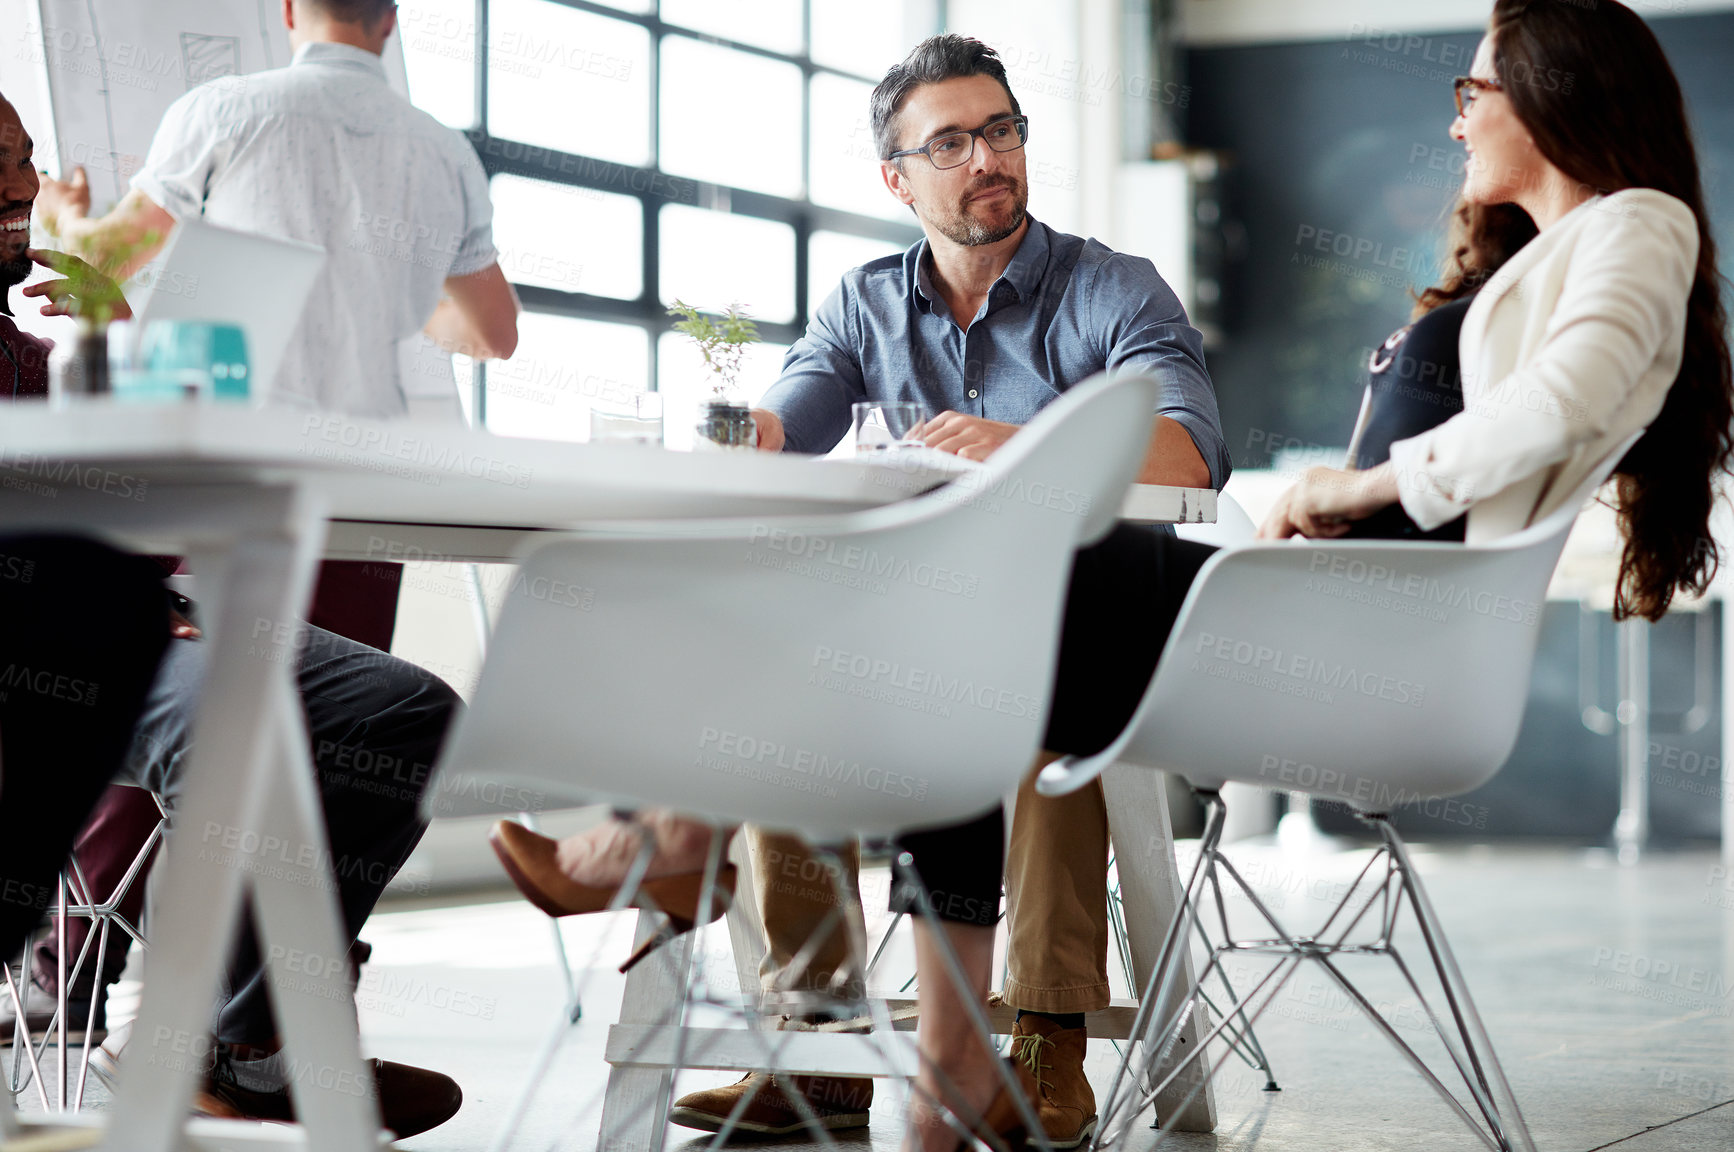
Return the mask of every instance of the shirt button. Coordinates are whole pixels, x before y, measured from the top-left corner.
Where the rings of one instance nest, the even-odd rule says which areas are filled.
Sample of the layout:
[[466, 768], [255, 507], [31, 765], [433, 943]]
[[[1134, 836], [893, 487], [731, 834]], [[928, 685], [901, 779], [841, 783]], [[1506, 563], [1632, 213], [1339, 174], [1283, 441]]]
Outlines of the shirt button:
[[978, 397], [978, 390], [974, 389], [970, 389], [967, 394], [969, 398], [973, 399]]

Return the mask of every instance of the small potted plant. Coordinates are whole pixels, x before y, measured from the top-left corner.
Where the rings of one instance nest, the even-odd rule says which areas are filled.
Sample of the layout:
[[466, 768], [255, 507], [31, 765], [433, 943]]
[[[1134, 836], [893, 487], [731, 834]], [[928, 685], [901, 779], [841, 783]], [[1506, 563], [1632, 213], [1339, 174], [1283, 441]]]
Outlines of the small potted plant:
[[714, 373], [710, 395], [699, 402], [696, 446], [752, 449], [757, 444], [756, 424], [738, 388], [738, 379], [747, 347], [760, 339], [755, 323], [735, 304], [719, 316], [705, 314], [677, 299], [668, 309], [668, 315], [682, 317], [673, 328], [691, 338], [697, 346], [707, 367]]
[[[112, 272], [121, 269], [139, 252], [159, 248], [162, 234], [152, 231], [130, 243], [107, 244], [101, 253], [95, 255], [95, 265], [60, 251], [38, 250], [39, 260], [64, 278], [49, 298], [77, 323], [77, 337], [70, 349], [61, 352], [54, 361], [55, 391], [61, 395], [102, 395], [110, 392], [108, 335], [111, 322], [132, 320], [132, 312]], [[58, 243], [60, 238], [50, 230], [49, 236]]]

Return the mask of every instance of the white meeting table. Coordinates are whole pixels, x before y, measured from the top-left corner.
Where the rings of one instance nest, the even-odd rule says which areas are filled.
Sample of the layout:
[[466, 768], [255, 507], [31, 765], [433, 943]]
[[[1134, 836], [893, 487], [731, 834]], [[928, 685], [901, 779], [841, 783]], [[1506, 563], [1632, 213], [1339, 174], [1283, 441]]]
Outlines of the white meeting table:
[[[223, 406], [134, 406], [92, 401], [63, 410], [23, 403], [0, 410], [0, 531], [86, 531], [138, 551], [187, 556], [198, 576], [211, 663], [176, 825], [160, 862], [151, 965], [159, 977], [148, 981], [115, 1104], [107, 1116], [26, 1117], [0, 1107], [0, 1141], [38, 1132], [59, 1147], [99, 1146], [118, 1152], [274, 1148], [369, 1152], [384, 1145], [361, 1061], [329, 855], [292, 671], [296, 631], [320, 558], [509, 562], [535, 534], [609, 522], [825, 515], [883, 505], [943, 484], [956, 470], [915, 456], [887, 464], [749, 453], [675, 453], [633, 445], [586, 445], [499, 437], [447, 424], [390, 423]], [[292, 1068], [299, 1127], [187, 1119], [195, 1078], [207, 1067], [210, 1003], [245, 894], [250, 894], [267, 958], [274, 1002]], [[1206, 490], [1135, 486], [1123, 510], [1129, 520], [1202, 522], [1216, 519], [1216, 493]]]

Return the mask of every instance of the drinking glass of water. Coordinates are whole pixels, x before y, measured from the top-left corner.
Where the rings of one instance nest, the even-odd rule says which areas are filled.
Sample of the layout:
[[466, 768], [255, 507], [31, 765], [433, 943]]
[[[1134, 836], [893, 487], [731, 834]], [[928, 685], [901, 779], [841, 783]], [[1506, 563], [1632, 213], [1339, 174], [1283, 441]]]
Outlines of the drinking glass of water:
[[591, 425], [590, 440], [596, 442], [651, 444], [660, 446], [664, 443], [663, 424], [663, 396], [657, 392], [642, 392], [623, 402], [599, 402], [592, 406], [590, 415]]
[[922, 445], [921, 432], [928, 415], [922, 404], [910, 401], [866, 401], [853, 404], [853, 439], [857, 455], [886, 450]]

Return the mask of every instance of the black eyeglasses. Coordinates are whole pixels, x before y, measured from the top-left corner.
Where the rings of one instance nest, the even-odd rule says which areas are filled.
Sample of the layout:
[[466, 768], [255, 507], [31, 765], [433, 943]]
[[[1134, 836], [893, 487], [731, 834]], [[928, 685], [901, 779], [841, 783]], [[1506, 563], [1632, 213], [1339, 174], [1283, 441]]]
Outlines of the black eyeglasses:
[[1013, 115], [992, 121], [980, 128], [950, 133], [936, 137], [921, 147], [893, 152], [886, 160], [919, 154], [926, 155], [935, 168], [945, 170], [963, 165], [973, 157], [974, 138], [979, 137], [995, 152], [1005, 153], [1023, 148], [1028, 136], [1028, 117], [1021, 115]]
[[1466, 116], [1483, 91], [1503, 91], [1503, 86], [1497, 82], [1468, 77], [1457, 77], [1454, 82], [1454, 94], [1458, 116]]

